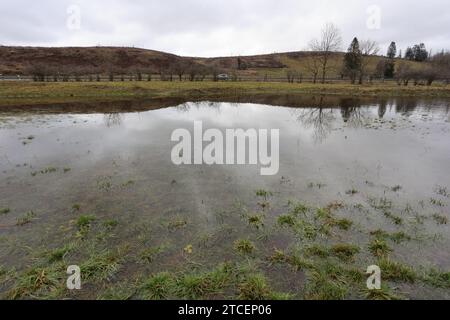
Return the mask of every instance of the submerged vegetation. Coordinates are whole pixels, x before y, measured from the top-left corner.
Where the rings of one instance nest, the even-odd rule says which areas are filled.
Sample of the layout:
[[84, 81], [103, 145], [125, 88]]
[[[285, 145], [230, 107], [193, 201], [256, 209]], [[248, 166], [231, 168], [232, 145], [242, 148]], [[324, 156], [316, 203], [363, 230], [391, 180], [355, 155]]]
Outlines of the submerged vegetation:
[[[395, 246], [413, 239], [404, 231], [388, 232], [382, 229], [367, 232], [368, 244], [366, 248], [349, 242], [342, 242], [339, 238], [353, 228], [354, 222], [347, 218], [338, 218], [339, 213], [349, 208], [360, 209], [340, 202], [334, 202], [325, 207], [315, 208], [304, 203], [289, 201], [285, 213], [273, 219], [268, 219], [268, 207], [256, 206], [260, 209], [252, 213], [241, 204], [235, 208], [241, 213], [240, 219], [249, 223], [240, 225], [241, 231], [219, 227], [217, 235], [222, 235], [223, 230], [228, 230], [230, 242], [219, 244], [221, 252], [217, 257], [229, 255], [227, 260], [205, 259], [208, 242], [215, 238], [214, 233], [187, 245], [175, 246], [170, 235], [181, 227], [187, 232], [193, 227], [188, 220], [176, 217], [160, 225], [169, 237], [166, 242], [151, 246], [145, 239], [148, 234], [145, 227], [138, 237], [141, 249], [137, 250], [136, 244], [106, 245], [109, 241], [114, 241], [114, 231], [119, 224], [118, 220], [82, 214], [68, 225], [74, 226], [60, 246], [44, 250], [35, 257], [32, 265], [23, 270], [1, 268], [0, 285], [8, 289], [3, 296], [10, 299], [37, 298], [56, 298], [73, 297], [73, 293], [65, 290], [66, 266], [78, 261], [86, 288], [97, 288], [101, 290], [82, 292], [80, 297], [103, 299], [201, 299], [228, 298], [258, 300], [269, 299], [316, 299], [320, 300], [358, 298], [378, 300], [394, 300], [407, 298], [407, 293], [398, 291], [391, 283], [422, 284], [438, 288], [450, 288], [450, 273], [432, 268], [422, 271], [395, 259]], [[368, 254], [374, 257], [368, 260], [373, 261], [382, 269], [383, 284], [381, 290], [368, 290], [365, 286], [365, 261]], [[270, 248], [270, 239], [281, 235], [292, 239], [284, 249]], [[383, 200], [375, 202], [369, 200], [379, 211], [394, 210], [392, 202]], [[272, 279], [278, 270], [283, 271], [288, 287], [279, 286]], [[303, 274], [305, 279], [299, 283], [301, 290], [293, 290], [291, 277], [297, 274]], [[255, 205], [260, 197], [269, 201], [273, 196], [271, 192], [259, 190], [256, 194]], [[127, 275], [126, 280], [120, 275], [131, 266], [136, 272]], [[21, 225], [30, 221], [35, 215], [30, 213], [21, 220]], [[81, 205], [72, 205], [72, 215], [81, 212]], [[166, 263], [177, 256], [177, 263], [171, 266]], [[247, 234], [247, 238], [238, 238], [238, 234]]]

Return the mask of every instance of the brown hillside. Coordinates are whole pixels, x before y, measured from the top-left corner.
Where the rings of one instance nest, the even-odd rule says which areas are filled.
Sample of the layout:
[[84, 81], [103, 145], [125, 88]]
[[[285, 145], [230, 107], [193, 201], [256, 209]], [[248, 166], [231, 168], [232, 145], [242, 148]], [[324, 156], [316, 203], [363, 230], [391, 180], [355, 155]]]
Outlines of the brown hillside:
[[[49, 69], [61, 71], [65, 68], [71, 70], [78, 70], [82, 73], [107, 73], [112, 71], [122, 73], [133, 73], [139, 70], [144, 73], [150, 72], [156, 73], [178, 65], [200, 65], [208, 67], [214, 67], [224, 72], [235, 72], [241, 75], [259, 76], [284, 77], [287, 69], [297, 71], [305, 76], [309, 76], [307, 65], [311, 56], [311, 52], [294, 52], [236, 57], [201, 58], [191, 57], [182, 57], [172, 54], [156, 51], [136, 48], [114, 47], [77, 47], [55, 48], [33, 47], [14, 47], [0, 46], [0, 74], [7, 75], [29, 75], [32, 67], [38, 65], [43, 65]], [[334, 77], [339, 77], [342, 67], [343, 53], [334, 53], [330, 63], [331, 70], [327, 76]], [[371, 57], [371, 68], [375, 67], [380, 57]], [[238, 68], [239, 62], [242, 67]]]

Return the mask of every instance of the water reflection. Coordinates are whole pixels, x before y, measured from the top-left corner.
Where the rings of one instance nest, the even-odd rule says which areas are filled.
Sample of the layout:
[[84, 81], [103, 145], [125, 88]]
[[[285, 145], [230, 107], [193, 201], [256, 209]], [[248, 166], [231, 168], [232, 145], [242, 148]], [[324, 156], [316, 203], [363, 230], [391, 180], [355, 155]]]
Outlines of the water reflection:
[[104, 122], [106, 126], [106, 127], [111, 128], [109, 127], [119, 126], [121, 125], [123, 121], [124, 115], [120, 113], [105, 113], [104, 116]]

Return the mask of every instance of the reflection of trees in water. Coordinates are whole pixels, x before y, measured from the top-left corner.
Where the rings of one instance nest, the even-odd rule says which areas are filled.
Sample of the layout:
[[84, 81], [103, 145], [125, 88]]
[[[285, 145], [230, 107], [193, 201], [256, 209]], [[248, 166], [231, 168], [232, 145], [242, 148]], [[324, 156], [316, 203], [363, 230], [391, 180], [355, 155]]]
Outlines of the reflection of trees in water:
[[342, 119], [348, 126], [353, 128], [357, 128], [361, 127], [365, 125], [366, 119], [370, 117], [367, 108], [363, 108], [359, 100], [355, 99], [341, 99], [341, 113]]
[[[357, 99], [341, 99], [339, 103], [339, 107], [334, 108], [330, 107], [325, 108], [321, 107], [319, 100], [318, 107], [313, 108], [295, 109], [292, 112], [296, 119], [302, 123], [307, 129], [312, 128], [314, 132], [313, 134], [313, 138], [316, 143], [321, 143], [327, 139], [333, 129], [333, 123], [336, 119], [336, 113], [340, 112], [343, 121], [348, 127], [357, 128], [364, 126], [368, 118], [370, 118], [370, 110], [362, 107], [360, 101]], [[379, 112], [384, 115], [386, 111], [386, 104], [384, 104]]]
[[405, 116], [409, 116], [413, 114], [417, 107], [418, 101], [415, 99], [405, 98], [407, 99], [397, 99], [396, 104], [396, 112], [401, 114]]
[[333, 122], [336, 119], [334, 114], [333, 109], [327, 109], [319, 107], [320, 108], [292, 109], [291, 113], [296, 117], [297, 121], [301, 122], [307, 129], [312, 128], [314, 132], [313, 134], [313, 138], [316, 143], [322, 143], [328, 136], [331, 132], [333, 128]]
[[181, 113], [184, 113], [189, 112], [191, 107], [190, 107], [189, 103], [185, 103], [181, 104], [175, 107], [175, 110]]
[[105, 124], [108, 128], [111, 127], [116, 126], [120, 126], [122, 123], [123, 119], [123, 115], [120, 113], [105, 113], [104, 116], [104, 120]]
[[386, 113], [387, 109], [387, 101], [383, 99], [382, 101], [381, 99], [378, 109], [378, 115], [379, 119], [383, 119]]
[[192, 108], [197, 108], [195, 109], [199, 110], [204, 107], [205, 107], [216, 110], [219, 114], [221, 111], [221, 103], [215, 102], [186, 102], [175, 107], [175, 108], [178, 112], [185, 113], [190, 112]]

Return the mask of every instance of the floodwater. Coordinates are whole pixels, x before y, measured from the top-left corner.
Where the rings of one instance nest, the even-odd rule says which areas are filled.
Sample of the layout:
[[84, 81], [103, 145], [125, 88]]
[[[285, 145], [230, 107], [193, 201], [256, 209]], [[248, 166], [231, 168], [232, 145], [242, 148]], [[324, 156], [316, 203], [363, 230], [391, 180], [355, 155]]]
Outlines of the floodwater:
[[[361, 252], [351, 263], [363, 272], [378, 260], [367, 250], [372, 231], [405, 232], [411, 239], [400, 243], [391, 243], [391, 258], [411, 266], [419, 273], [432, 269], [450, 271], [450, 233], [448, 221], [450, 212], [450, 101], [430, 100], [373, 100], [311, 98], [297, 104], [280, 101], [234, 102], [188, 102], [158, 109], [105, 113], [94, 110], [67, 113], [62, 109], [0, 110], [0, 210], [8, 211], [0, 214], [0, 265], [3, 270], [14, 270], [15, 274], [0, 284], [0, 291], [6, 295], [19, 281], [20, 275], [42, 258], [48, 250], [60, 247], [76, 238], [76, 221], [82, 214], [96, 217], [85, 247], [97, 246], [103, 250], [127, 246], [128, 253], [115, 274], [101, 281], [92, 280], [92, 285], [77, 297], [97, 298], [97, 291], [165, 271], [182, 272], [200, 266], [210, 268], [224, 261], [242, 261], [242, 257], [234, 252], [235, 241], [243, 238], [253, 240], [257, 253], [245, 259], [252, 261], [274, 289], [290, 293], [293, 298], [303, 298], [309, 272], [289, 272], [263, 263], [273, 250], [301, 250], [305, 244], [351, 243], [360, 246]], [[174, 165], [171, 160], [172, 143], [171, 134], [175, 129], [184, 128], [192, 132], [194, 121], [202, 121], [204, 129], [280, 129], [280, 169], [276, 176], [261, 176], [259, 165]], [[353, 221], [351, 230], [333, 232], [314, 241], [296, 238], [295, 232], [277, 227], [277, 217], [286, 213], [293, 202], [301, 202], [313, 209], [338, 203], [335, 215]], [[394, 285], [406, 298], [450, 298], [449, 289], [434, 287], [418, 280], [414, 284], [401, 282]], [[82, 247], [63, 259], [65, 264], [82, 264], [88, 258]], [[142, 263], [138, 261], [147, 248], [164, 247], [151, 262]], [[96, 236], [103, 233], [101, 221], [116, 221], [113, 233], [98, 240]], [[264, 217], [264, 222], [255, 227], [247, 217], [253, 215]], [[380, 212], [380, 202], [390, 204]], [[346, 298], [359, 297], [351, 290]], [[262, 197], [256, 190], [268, 191]]]

